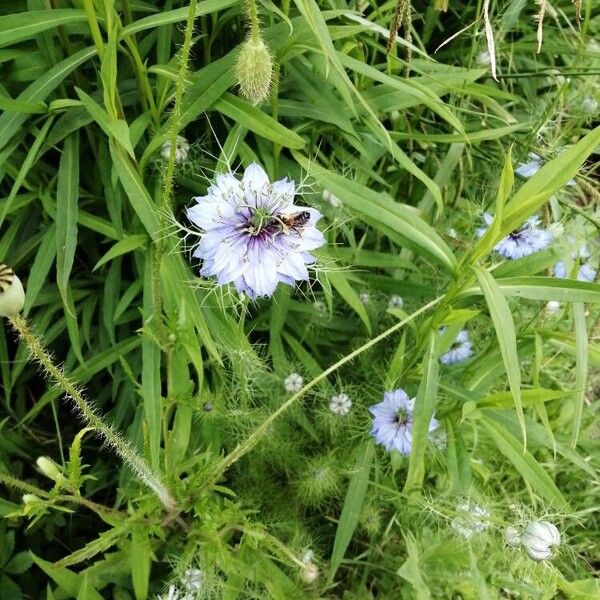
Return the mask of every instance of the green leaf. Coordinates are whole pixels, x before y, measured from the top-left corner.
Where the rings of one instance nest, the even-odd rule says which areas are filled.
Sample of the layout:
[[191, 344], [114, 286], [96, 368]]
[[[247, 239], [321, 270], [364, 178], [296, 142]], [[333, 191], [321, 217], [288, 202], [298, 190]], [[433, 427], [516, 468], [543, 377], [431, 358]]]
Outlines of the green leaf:
[[328, 274], [328, 279], [331, 284], [340, 295], [357, 314], [363, 322], [370, 334], [371, 330], [370, 320], [364, 305], [361, 301], [358, 295], [354, 289], [350, 284], [346, 275], [342, 272], [335, 272], [333, 271]]
[[575, 370], [575, 385], [573, 425], [571, 441], [571, 446], [575, 448], [578, 440], [587, 388], [588, 368], [588, 337], [586, 325], [585, 306], [583, 303], [573, 303], [573, 311], [575, 331], [575, 355], [576, 359]]
[[305, 143], [304, 139], [294, 132], [285, 127], [259, 109], [242, 99], [225, 92], [225, 94], [213, 103], [212, 109], [216, 110], [230, 118], [237, 123], [243, 123], [244, 126], [255, 133], [284, 147], [295, 149], [300, 149], [304, 147]]
[[552, 195], [574, 177], [584, 162], [600, 143], [600, 127], [597, 127], [583, 138], [544, 166], [519, 189], [505, 208], [500, 237], [504, 237], [517, 228], [528, 218], [534, 214]]
[[57, 284], [66, 307], [67, 304], [67, 288], [77, 245], [77, 219], [79, 192], [79, 135], [77, 131], [65, 138], [58, 173], [56, 206]]
[[39, 33], [52, 28], [78, 23], [86, 21], [86, 15], [84, 11], [76, 9], [53, 9], [49, 10], [32, 10], [25, 12], [0, 16], [0, 47], [2, 47], [31, 38]]
[[94, 271], [104, 264], [117, 257], [147, 245], [148, 241], [148, 236], [144, 234], [133, 234], [135, 235], [130, 235], [124, 238], [112, 246], [101, 258], [96, 264], [92, 270]]
[[429, 426], [434, 413], [437, 402], [437, 395], [439, 364], [438, 355], [436, 351], [436, 341], [439, 336], [437, 330], [430, 330], [428, 345], [422, 364], [422, 378], [415, 401], [413, 417], [412, 442], [410, 453], [408, 471], [403, 491], [407, 493], [420, 492], [425, 474], [425, 454], [429, 439]]
[[308, 160], [299, 153], [293, 153], [294, 157], [305, 170], [318, 180], [320, 184], [343, 202], [345, 206], [372, 223], [383, 231], [392, 231], [400, 237], [402, 241], [409, 242], [412, 247], [446, 267], [452, 274], [458, 266], [453, 254], [446, 244], [433, 228], [420, 218], [415, 212], [399, 202], [392, 201], [379, 192], [330, 171]]
[[539, 494], [558, 508], [565, 509], [569, 505], [546, 471], [533, 457], [529, 452], [523, 452], [522, 445], [519, 440], [506, 430], [503, 426], [486, 416], [485, 409], [480, 416], [479, 421], [490, 436], [501, 453], [508, 458], [527, 483]]
[[374, 456], [374, 447], [371, 440], [362, 446], [359, 450], [354, 472], [350, 481], [341, 514], [339, 519], [330, 560], [330, 566], [327, 579], [328, 583], [332, 582], [341, 563], [355, 531], [359, 519], [369, 482], [369, 476]]
[[[77, 597], [83, 582], [82, 576], [68, 569], [55, 567], [52, 563], [47, 562], [31, 553], [32, 559], [63, 591], [68, 593], [73, 597]], [[103, 600], [102, 596], [94, 590], [88, 588], [88, 600]]]
[[521, 373], [517, 348], [515, 327], [509, 306], [500, 289], [495, 281], [488, 271], [477, 267], [472, 267], [476, 275], [485, 298], [493, 322], [503, 361], [514, 400], [518, 418], [522, 428], [523, 444], [526, 448], [526, 433], [521, 396]]
[[150, 540], [147, 531], [138, 527], [132, 532], [131, 539], [131, 548], [130, 557], [131, 571], [134, 590], [136, 600], [146, 600], [148, 596], [148, 590], [151, 562], [151, 549]]
[[[42, 75], [30, 85], [18, 96], [17, 100], [32, 103], [44, 101], [61, 83], [71, 72], [96, 54], [96, 48], [86, 48], [73, 54], [53, 67], [46, 73]], [[27, 114], [5, 112], [0, 117], [0, 149], [4, 148], [10, 141], [12, 137], [21, 127], [27, 119]]]

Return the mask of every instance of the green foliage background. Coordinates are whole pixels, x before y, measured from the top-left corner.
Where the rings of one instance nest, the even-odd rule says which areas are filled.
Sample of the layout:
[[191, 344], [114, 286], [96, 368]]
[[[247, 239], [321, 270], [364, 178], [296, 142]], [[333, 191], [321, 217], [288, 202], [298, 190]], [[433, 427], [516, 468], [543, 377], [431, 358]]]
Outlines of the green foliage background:
[[[480, 56], [486, 49], [481, 2], [450, 2], [446, 13], [433, 3], [413, 2], [410, 35], [402, 28], [390, 53], [385, 51], [396, 2], [333, 0], [259, 1], [262, 30], [277, 63], [270, 100], [255, 107], [236, 94], [234, 60], [245, 31], [242, 0], [155, 0], [18, 0], [0, 5], [0, 255], [22, 278], [28, 291], [23, 312], [48, 348], [111, 424], [136, 447], [176, 499], [177, 509], [169, 512], [73, 411], [53, 382], [44, 380], [8, 326], [0, 331], [0, 378], [3, 390], [0, 479], [6, 484], [0, 504], [0, 598], [146, 599], [162, 593], [191, 567], [201, 569], [205, 580], [197, 598], [597, 598], [599, 565], [597, 377], [599, 284], [551, 278], [552, 266], [584, 241], [598, 253], [597, 114], [586, 109], [585, 99], [600, 100], [599, 6], [583, 0], [579, 22], [572, 2], [561, 0], [546, 9], [541, 50], [537, 53], [536, 3], [517, 0], [491, 2], [491, 22], [497, 50], [498, 82]], [[302, 183], [303, 201], [322, 210], [327, 241], [311, 286], [279, 287], [273, 299], [249, 304], [199, 278], [190, 258], [184, 208], [205, 191], [215, 173], [257, 161], [274, 180], [286, 176]], [[408, 459], [373, 446], [367, 408], [396, 386], [417, 397], [412, 454]], [[537, 563], [502, 542], [503, 526], [543, 517], [555, 522], [563, 534], [563, 546], [552, 563]], [[492, 246], [534, 214], [566, 231], [550, 249], [517, 261], [500, 261]], [[465, 541], [450, 526], [464, 497], [485, 506], [492, 516], [489, 529]], [[438, 359], [465, 325], [476, 349], [473, 360], [455, 367], [440, 366]], [[190, 156], [181, 166], [160, 156], [162, 145], [180, 134], [191, 142]], [[532, 179], [515, 181], [512, 165], [526, 160], [531, 150], [548, 162]], [[347, 418], [330, 413], [328, 399], [343, 391], [354, 401]], [[54, 483], [35, 468], [38, 456], [52, 456], [62, 471]], [[281, 381], [295, 371], [311, 384], [292, 400]], [[445, 443], [428, 444], [427, 424], [434, 411], [445, 432]], [[475, 234], [484, 209], [497, 216], [487, 235], [478, 240]], [[311, 582], [302, 558], [311, 549], [320, 575]], [[404, 297], [403, 309], [387, 309], [390, 293]], [[544, 309], [547, 300], [562, 301], [558, 315]], [[325, 189], [342, 202], [335, 208], [322, 196]]]

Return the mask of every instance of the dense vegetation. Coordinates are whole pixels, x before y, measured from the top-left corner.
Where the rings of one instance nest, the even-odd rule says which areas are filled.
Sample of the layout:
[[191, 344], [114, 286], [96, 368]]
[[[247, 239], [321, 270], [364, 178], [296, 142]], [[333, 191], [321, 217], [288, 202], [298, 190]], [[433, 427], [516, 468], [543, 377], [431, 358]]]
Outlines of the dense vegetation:
[[[600, 254], [597, 172], [600, 103], [600, 8], [591, 0], [523, 1], [293, 0], [15, 0], [0, 4], [0, 261], [8, 265], [1, 274], [0, 380], [3, 392], [0, 444], [0, 599], [291, 598], [539, 599], [600, 597], [599, 449], [600, 286], [595, 282]], [[10, 266], [27, 292], [21, 313], [4, 307], [20, 294]]]

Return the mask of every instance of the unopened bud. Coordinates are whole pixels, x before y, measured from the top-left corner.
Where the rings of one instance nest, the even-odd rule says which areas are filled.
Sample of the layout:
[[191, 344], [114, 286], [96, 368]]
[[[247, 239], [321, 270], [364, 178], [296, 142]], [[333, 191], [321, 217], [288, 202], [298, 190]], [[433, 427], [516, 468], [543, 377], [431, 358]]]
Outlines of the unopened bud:
[[308, 563], [302, 570], [300, 575], [302, 580], [306, 583], [312, 583], [317, 579], [319, 575], [319, 571], [317, 566], [313, 563]]
[[42, 456], [37, 459], [36, 464], [41, 473], [42, 473], [49, 478], [57, 482], [65, 480], [64, 476], [58, 464], [51, 459], [44, 456]]
[[23, 307], [25, 298], [24, 290], [20, 279], [16, 276], [11, 268], [5, 264], [0, 264], [0, 316], [7, 317], [19, 313]]
[[263, 101], [268, 97], [271, 87], [273, 63], [271, 53], [261, 38], [255, 39], [250, 35], [241, 45], [237, 58], [236, 67], [236, 78], [242, 95], [253, 104], [257, 104]]
[[24, 504], [28, 505], [35, 504], [43, 502], [42, 501], [39, 497], [34, 494], [25, 494], [22, 496], [22, 500]]

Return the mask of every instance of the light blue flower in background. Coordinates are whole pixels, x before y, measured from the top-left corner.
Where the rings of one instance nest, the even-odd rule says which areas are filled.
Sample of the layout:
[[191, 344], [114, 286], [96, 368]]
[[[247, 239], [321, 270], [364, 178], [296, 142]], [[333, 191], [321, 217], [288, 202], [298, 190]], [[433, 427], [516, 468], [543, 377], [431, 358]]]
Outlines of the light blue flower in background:
[[[537, 154], [533, 153], [528, 154], [529, 161], [525, 163], [520, 163], [515, 170], [516, 174], [524, 178], [529, 178], [535, 175], [544, 164], [544, 161]], [[568, 186], [575, 186], [576, 184], [575, 180], [571, 179], [565, 184]]]
[[[214, 184], [209, 187], [205, 196], [196, 197], [196, 204], [187, 210], [187, 217], [203, 234], [192, 256], [203, 260], [200, 274], [205, 277], [216, 276], [218, 286], [233, 283], [238, 293], [245, 293], [252, 299], [273, 294], [278, 283], [293, 285], [297, 281], [309, 280], [307, 265], [316, 262], [310, 251], [322, 246], [325, 241], [322, 233], [314, 226], [322, 216], [316, 209], [292, 204], [296, 191], [295, 184], [287, 178], [270, 183], [263, 168], [254, 163], [246, 169], [242, 179], [238, 180], [233, 173], [218, 174]], [[292, 214], [297, 216], [296, 225], [289, 225]]]
[[[594, 282], [596, 277], [597, 271], [589, 262], [584, 262], [578, 267], [577, 280], [584, 282]], [[554, 267], [554, 276], [563, 279], [569, 276], [570, 272], [567, 271], [567, 267], [564, 261], [558, 261]], [[581, 259], [587, 259], [590, 255], [586, 245], [583, 245], [580, 249], [578, 253], [574, 253], [571, 257], [575, 260], [578, 256]]]
[[[552, 233], [548, 230], [540, 227], [540, 218], [535, 216], [528, 219], [519, 229], [512, 232], [506, 237], [496, 244], [494, 250], [506, 258], [511, 259], [518, 259], [532, 254], [539, 251], [546, 249], [552, 241]], [[486, 212], [483, 216], [486, 226], [476, 230], [477, 235], [481, 238], [493, 221], [493, 217]]]
[[[412, 435], [414, 399], [410, 399], [403, 389], [397, 389], [389, 392], [385, 392], [383, 401], [370, 407], [369, 411], [374, 417], [371, 433], [377, 444], [381, 444], [389, 451], [396, 450], [405, 455], [410, 454], [412, 443]], [[430, 435], [440, 425], [436, 419], [432, 418], [429, 424]]]
[[455, 364], [463, 361], [469, 358], [472, 354], [472, 344], [469, 339], [467, 330], [461, 330], [458, 334], [449, 351], [444, 354], [440, 357], [440, 362], [447, 365]]

